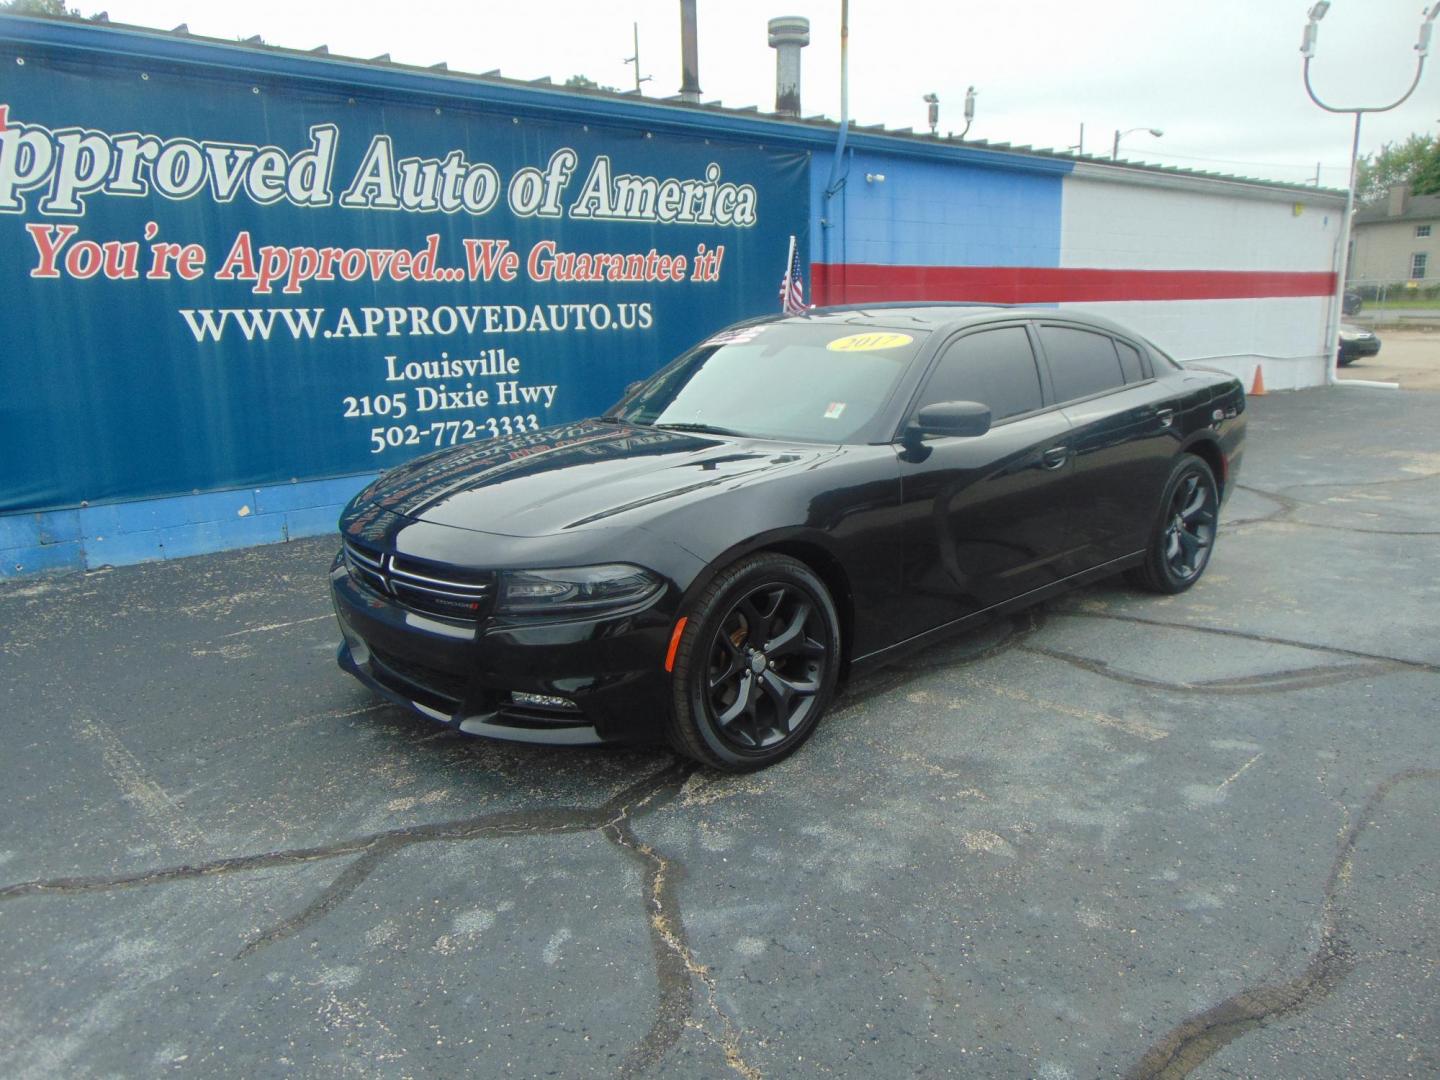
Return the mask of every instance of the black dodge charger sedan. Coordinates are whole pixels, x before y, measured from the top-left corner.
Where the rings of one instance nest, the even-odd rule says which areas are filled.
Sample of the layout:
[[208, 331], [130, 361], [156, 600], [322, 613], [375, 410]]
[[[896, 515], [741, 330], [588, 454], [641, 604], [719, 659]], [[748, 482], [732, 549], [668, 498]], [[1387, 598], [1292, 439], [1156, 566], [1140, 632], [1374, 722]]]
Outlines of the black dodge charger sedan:
[[1199, 579], [1213, 550], [1220, 504], [1234, 483], [1244, 441], [1243, 387], [1227, 374], [1181, 367], [1144, 339], [1107, 320], [1049, 309], [910, 304], [833, 308], [739, 324], [710, 337], [631, 390], [605, 416], [434, 453], [387, 472], [354, 499], [341, 516], [343, 547], [329, 575], [343, 639], [339, 664], [383, 696], [468, 733], [535, 742], [662, 741], [710, 766], [739, 771], [769, 765], [795, 750], [812, 731], [848, 674], [994, 615], [1123, 570], [1146, 589], [1176, 594]]

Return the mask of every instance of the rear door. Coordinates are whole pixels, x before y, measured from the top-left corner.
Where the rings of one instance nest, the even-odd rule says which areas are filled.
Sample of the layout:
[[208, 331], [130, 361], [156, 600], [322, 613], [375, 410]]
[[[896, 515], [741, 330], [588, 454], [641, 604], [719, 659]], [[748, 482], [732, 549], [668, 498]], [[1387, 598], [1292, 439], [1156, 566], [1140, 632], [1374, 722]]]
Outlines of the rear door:
[[1038, 323], [1038, 336], [1055, 396], [1072, 427], [1074, 512], [1069, 523], [1081, 547], [1071, 571], [1090, 568], [1141, 550], [1157, 509], [1159, 496], [1178, 444], [1175, 436], [1176, 402], [1169, 400], [1167, 386], [1155, 380], [1148, 356], [1136, 344], [1092, 326], [1044, 319]]
[[912, 418], [924, 405], [945, 401], [980, 401], [991, 408], [993, 427], [981, 437], [929, 437], [919, 449], [899, 449], [904, 527], [902, 580], [909, 636], [960, 619], [1001, 602], [1052, 583], [1064, 575], [1070, 548], [1068, 483], [1071, 478], [1070, 421], [1052, 404], [1026, 323], [1019, 321], [966, 332], [945, 344], [907, 414]]

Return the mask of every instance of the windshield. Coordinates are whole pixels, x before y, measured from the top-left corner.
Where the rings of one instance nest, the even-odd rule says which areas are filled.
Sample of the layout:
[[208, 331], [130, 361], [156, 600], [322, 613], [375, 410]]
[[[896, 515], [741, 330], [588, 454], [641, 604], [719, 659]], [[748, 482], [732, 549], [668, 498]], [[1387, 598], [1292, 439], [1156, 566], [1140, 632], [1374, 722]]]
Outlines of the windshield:
[[848, 442], [874, 418], [923, 342], [926, 332], [878, 330], [859, 332], [853, 324], [774, 323], [723, 331], [658, 372], [610, 415], [632, 423], [712, 433], [827, 442]]

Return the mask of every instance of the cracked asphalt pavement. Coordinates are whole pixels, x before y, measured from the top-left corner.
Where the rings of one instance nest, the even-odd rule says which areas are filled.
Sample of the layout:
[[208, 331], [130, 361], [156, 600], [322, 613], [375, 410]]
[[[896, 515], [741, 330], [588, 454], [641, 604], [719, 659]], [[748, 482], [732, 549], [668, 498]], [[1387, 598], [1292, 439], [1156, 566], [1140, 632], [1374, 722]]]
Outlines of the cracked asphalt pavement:
[[765, 773], [735, 778], [698, 770], [663, 751], [533, 749], [469, 739], [378, 703], [333, 664], [337, 635], [323, 585], [334, 538], [0, 587], [0, 792], [0, 1074], [7, 1076], [633, 1076], [1430, 1077], [1440, 1072], [1440, 393], [1322, 389], [1252, 400], [1248, 456], [1206, 579], [1184, 596], [1158, 599], [1109, 582], [957, 638], [856, 683], [801, 753]]

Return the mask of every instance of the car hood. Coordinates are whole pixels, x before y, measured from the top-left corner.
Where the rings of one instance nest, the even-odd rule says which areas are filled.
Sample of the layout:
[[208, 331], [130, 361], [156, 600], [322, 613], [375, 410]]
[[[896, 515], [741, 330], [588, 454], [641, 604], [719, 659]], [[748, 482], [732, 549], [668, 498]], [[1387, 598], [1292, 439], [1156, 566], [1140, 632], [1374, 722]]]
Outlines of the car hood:
[[471, 444], [428, 455], [384, 473], [357, 497], [356, 504], [370, 503], [407, 518], [469, 530], [515, 536], [540, 536], [589, 527], [637, 523], [622, 517], [662, 503], [667, 505], [807, 465], [836, 452], [836, 447], [686, 433], [613, 422], [587, 421], [524, 435]]

